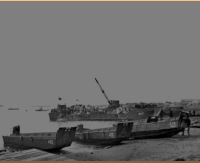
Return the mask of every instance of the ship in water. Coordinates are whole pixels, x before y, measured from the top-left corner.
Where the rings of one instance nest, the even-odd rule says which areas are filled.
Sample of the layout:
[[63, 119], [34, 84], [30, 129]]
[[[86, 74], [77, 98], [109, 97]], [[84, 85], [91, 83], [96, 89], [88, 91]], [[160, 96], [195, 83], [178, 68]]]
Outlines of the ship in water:
[[40, 109], [36, 109], [35, 111], [48, 111], [50, 109], [43, 109], [41, 106]]
[[[130, 103], [124, 105], [120, 104], [118, 100], [109, 100], [103, 89], [96, 78], [95, 79], [95, 80], [99, 86], [108, 103], [108, 106], [104, 107], [104, 108], [92, 106], [88, 105], [89, 106], [79, 105], [74, 105], [70, 107], [67, 107], [66, 104], [62, 105], [57, 104], [57, 108], [51, 109], [51, 111], [49, 114], [50, 121], [102, 121], [122, 121], [126, 120], [130, 121], [134, 120], [139, 121], [144, 121], [149, 117], [151, 117], [155, 115], [160, 109], [156, 104], [144, 104], [146, 103], [134, 104]], [[174, 115], [176, 115], [180, 113], [180, 109], [182, 109], [182, 107], [177, 108], [175, 106], [174, 108], [166, 109], [166, 107], [164, 111], [167, 112], [172, 109]]]
[[8, 110], [19, 110], [19, 108], [8, 108]]

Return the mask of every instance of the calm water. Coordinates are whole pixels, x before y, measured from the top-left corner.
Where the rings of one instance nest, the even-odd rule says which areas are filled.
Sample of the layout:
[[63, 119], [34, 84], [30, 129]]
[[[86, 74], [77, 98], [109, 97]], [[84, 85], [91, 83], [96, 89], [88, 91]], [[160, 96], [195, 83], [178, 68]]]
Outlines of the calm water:
[[[0, 107], [0, 137], [1, 135], [0, 142], [0, 150], [3, 146], [3, 140], [2, 136], [5, 135], [10, 135], [12, 131], [13, 126], [20, 125], [20, 132], [22, 133], [43, 132], [55, 132], [57, 131], [59, 127], [69, 127], [76, 126], [79, 124], [83, 124], [85, 128], [95, 129], [96, 128], [111, 127], [114, 122], [96, 122], [98, 121], [90, 122], [82, 122], [78, 121], [72, 122], [63, 122], [65, 123], [57, 122], [50, 122], [48, 114], [49, 113], [51, 108], [44, 107], [44, 109], [49, 109], [48, 111], [44, 111], [38, 112], [40, 111], [35, 111], [36, 107], [19, 107], [19, 110], [8, 110], [8, 107]], [[65, 151], [75, 152], [90, 151], [94, 150], [99, 148], [94, 146], [82, 145], [73, 142], [71, 146], [63, 149]]]

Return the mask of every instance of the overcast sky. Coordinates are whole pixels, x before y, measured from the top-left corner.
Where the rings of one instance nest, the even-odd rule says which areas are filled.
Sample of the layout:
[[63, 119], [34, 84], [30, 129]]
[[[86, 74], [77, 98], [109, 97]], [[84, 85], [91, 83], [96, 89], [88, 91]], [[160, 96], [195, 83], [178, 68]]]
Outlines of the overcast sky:
[[199, 2], [0, 2], [0, 104], [24, 104], [28, 105], [45, 104], [56, 105], [58, 101], [58, 97], [62, 97], [65, 102], [69, 105], [75, 104], [77, 99], [86, 104], [108, 104], [94, 79], [96, 77], [104, 89], [107, 95], [110, 100], [120, 100], [121, 103], [132, 102], [140, 102], [179, 101], [183, 98], [200, 98], [200, 77], [199, 73], [200, 67], [200, 6]]

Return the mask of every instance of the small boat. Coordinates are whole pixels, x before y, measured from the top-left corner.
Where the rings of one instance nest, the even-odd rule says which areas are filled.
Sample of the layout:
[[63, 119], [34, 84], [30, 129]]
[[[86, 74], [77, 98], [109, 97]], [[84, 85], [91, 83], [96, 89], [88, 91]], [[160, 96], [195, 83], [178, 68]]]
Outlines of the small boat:
[[9, 136], [3, 136], [4, 146], [4, 147], [8, 147], [20, 149], [30, 149], [34, 148], [44, 150], [61, 150], [62, 148], [70, 146], [75, 137], [76, 127], [66, 128], [65, 127], [59, 128], [57, 132], [53, 132], [35, 133], [20, 133], [20, 126], [15, 126], [13, 129], [13, 133]]
[[[164, 138], [171, 137], [178, 134], [179, 133], [184, 130], [184, 128], [182, 124], [185, 123], [184, 119], [180, 119], [182, 118], [179, 116], [172, 117], [164, 115], [166, 116], [163, 119], [162, 110], [159, 111], [157, 115], [147, 118], [146, 122], [141, 122], [143, 123], [137, 122], [132, 122], [134, 123], [131, 134], [130, 138], [137, 139], [143, 139], [160, 138]], [[186, 117], [186, 113], [185, 112], [184, 117]], [[182, 111], [181, 113], [183, 113]]]
[[19, 108], [8, 108], [8, 110], [19, 110]]
[[115, 125], [112, 126], [114, 127], [95, 129], [89, 129], [83, 128], [83, 125], [78, 125], [75, 136], [75, 140], [73, 141], [85, 144], [105, 145], [113, 145], [118, 144], [123, 141], [128, 140], [130, 136], [133, 124], [133, 122], [129, 122], [125, 123], [120, 122]]
[[40, 109], [36, 109], [35, 111], [48, 111], [50, 109], [43, 110], [42, 106]]
[[166, 121], [160, 121], [156, 122], [148, 123], [137, 125], [133, 125], [133, 127], [132, 132], [130, 137], [136, 139], [143, 139], [160, 138], [164, 138], [171, 137], [178, 134], [179, 133], [184, 129], [183, 127], [179, 127], [178, 122], [178, 120], [168, 120]]

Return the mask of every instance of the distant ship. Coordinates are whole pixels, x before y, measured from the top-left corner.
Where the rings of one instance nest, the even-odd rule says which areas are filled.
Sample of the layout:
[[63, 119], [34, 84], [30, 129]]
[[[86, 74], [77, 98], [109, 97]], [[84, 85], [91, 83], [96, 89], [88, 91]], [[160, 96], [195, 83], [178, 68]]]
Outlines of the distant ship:
[[37, 111], [48, 111], [49, 109], [44, 110], [42, 107], [39, 109], [34, 110]]
[[47, 105], [43, 105], [45, 106], [29, 106], [32, 107], [51, 107]]
[[19, 108], [8, 108], [8, 110], [19, 110]]

